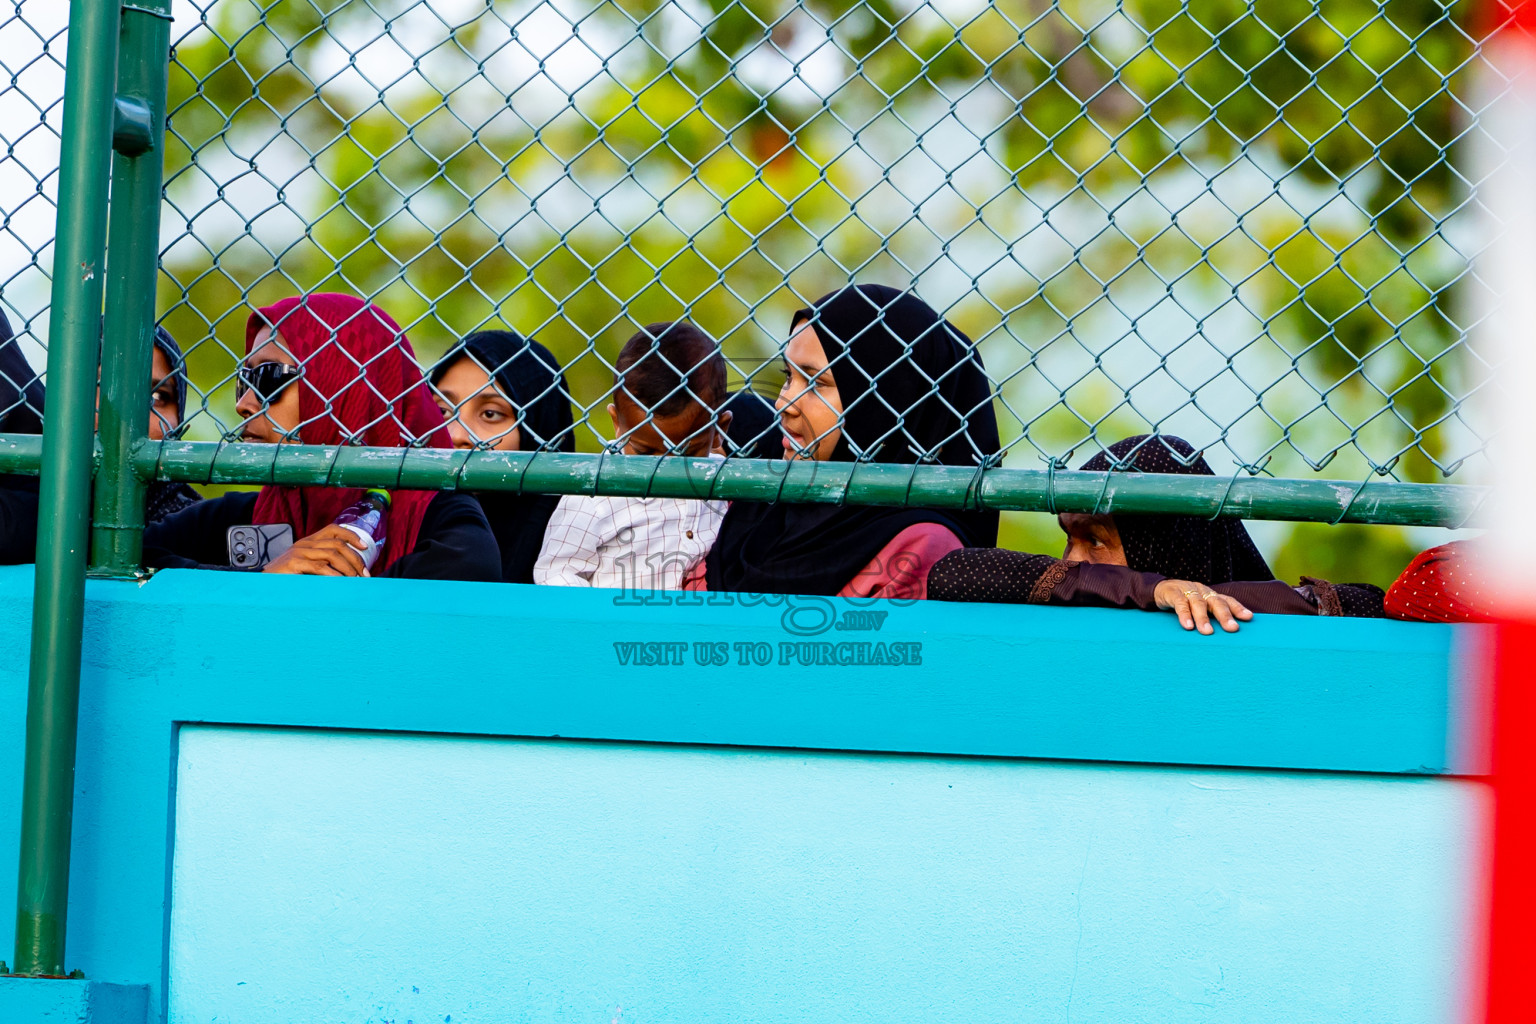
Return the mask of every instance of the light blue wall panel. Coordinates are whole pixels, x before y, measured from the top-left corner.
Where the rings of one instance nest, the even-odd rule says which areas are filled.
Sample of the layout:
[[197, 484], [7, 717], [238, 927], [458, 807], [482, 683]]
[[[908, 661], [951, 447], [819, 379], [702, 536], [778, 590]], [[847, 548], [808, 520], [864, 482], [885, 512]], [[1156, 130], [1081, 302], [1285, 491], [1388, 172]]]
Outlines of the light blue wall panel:
[[1046, 764], [1008, 761], [187, 726], [180, 732], [170, 942], [169, 1018], [178, 1024], [296, 1021], [625, 1021], [1104, 1021], [1450, 1022], [1465, 961], [1467, 848], [1480, 798], [1477, 784], [1433, 779]]
[[[170, 570], [140, 584], [92, 581], [88, 589], [67, 962], [95, 980], [149, 985], [152, 1022], [165, 1010], [178, 730], [191, 723], [484, 736], [459, 743], [584, 751], [490, 738], [556, 737], [721, 747], [710, 764], [830, 755], [768, 753], [771, 748], [864, 752], [837, 763], [877, 765], [891, 776], [953, 764], [979, 776], [1029, 780], [1037, 820], [1107, 816], [1081, 847], [1041, 834], [1038, 899], [1080, 891], [1040, 865], [1059, 857], [1090, 870], [1105, 842], [1127, 856], [1161, 849], [1164, 865], [1124, 860], [1119, 901], [1098, 920], [1137, 923], [1140, 903], [1193, 897], [1170, 880], [1176, 857], [1217, 878], [1275, 862], [1269, 849], [1311, 856], [1323, 889], [1259, 900], [1301, 920], [1346, 897], [1359, 900], [1338, 919], [1391, 922], [1374, 967], [1324, 970], [1311, 997], [1334, 1006], [1380, 996], [1386, 973], [1406, 963], [1419, 972], [1391, 1002], [1392, 1012], [1438, 1006], [1457, 961], [1423, 975], [1428, 950], [1457, 948], [1448, 908], [1466, 903], [1454, 857], [1472, 843], [1463, 782], [1445, 776], [1481, 768], [1477, 690], [1463, 654], [1477, 630], [1403, 623], [1262, 617], [1232, 637], [1183, 634], [1169, 616], [1090, 609], [877, 603], [888, 615], [878, 633], [829, 630], [815, 641], [875, 640], [924, 645], [921, 667], [706, 665], [620, 666], [615, 642], [772, 643], [788, 641], [783, 606], [702, 602], [678, 606], [625, 604], [612, 592], [395, 580], [333, 580]], [[32, 567], [0, 567], [0, 907], [13, 905]], [[1126, 819], [1138, 805], [1115, 786], [1153, 786], [1161, 771], [1007, 761], [944, 761], [884, 754], [993, 755], [1000, 758], [1245, 766], [1267, 773], [1167, 770], [1167, 776], [1273, 788], [1296, 798], [1247, 830], [1248, 803], [1214, 804], [1189, 828], [1182, 817]], [[1148, 945], [1144, 961], [1121, 946], [1079, 964], [1071, 1018], [1077, 1021], [1103, 979], [1150, 969], [1165, 987], [1178, 958], [1164, 946]], [[350, 840], [331, 839], [338, 856], [351, 856], [360, 826], [383, 844], [429, 841], [392, 823], [392, 783], [331, 809], [364, 816]], [[857, 815], [875, 790], [851, 784], [807, 797], [846, 804], [781, 808], [786, 836], [812, 829], [815, 816]], [[311, 973], [297, 999], [339, 990], [337, 977], [371, 962], [339, 957], [357, 938], [344, 930], [329, 938], [329, 977]], [[453, 978], [462, 954], [441, 934], [413, 934], [414, 962]], [[224, 893], [202, 909], [249, 905], [248, 863], [231, 860]], [[1056, 986], [1060, 922], [1029, 953]], [[915, 829], [943, 816], [922, 802], [896, 807]], [[368, 1006], [336, 1020], [423, 1020]], [[709, 941], [688, 955], [705, 958], [694, 985], [717, 975]], [[1385, 847], [1398, 874], [1362, 875]], [[729, 806], [730, 771], [723, 770], [720, 793], [689, 797]], [[278, 945], [238, 961], [290, 963]], [[0, 912], [0, 951], [11, 945], [12, 914]], [[687, 880], [713, 884], [722, 866], [710, 863]], [[792, 971], [784, 996], [812, 1000]], [[1419, 861], [1390, 845], [1400, 839], [1428, 852]], [[1351, 977], [1371, 986], [1364, 997], [1340, 989]], [[1222, 972], [1237, 938], [1221, 932]], [[729, 886], [697, 894], [724, 907]], [[634, 748], [649, 757], [685, 753], [659, 746]], [[1253, 931], [1254, 950], [1277, 940], [1263, 928]], [[926, 862], [966, 858], [944, 846]], [[870, 606], [827, 601], [835, 615]]]

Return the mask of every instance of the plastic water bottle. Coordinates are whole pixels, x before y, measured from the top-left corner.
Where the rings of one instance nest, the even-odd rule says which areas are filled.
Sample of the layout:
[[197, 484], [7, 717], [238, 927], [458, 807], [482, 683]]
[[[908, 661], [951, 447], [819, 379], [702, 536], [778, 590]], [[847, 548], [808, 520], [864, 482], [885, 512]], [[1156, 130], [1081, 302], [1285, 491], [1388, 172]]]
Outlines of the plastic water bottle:
[[391, 501], [390, 494], [385, 490], [369, 489], [360, 500], [347, 508], [334, 520], [335, 524], [356, 534], [366, 545], [360, 552], [366, 568], [372, 569], [386, 541], [386, 513]]

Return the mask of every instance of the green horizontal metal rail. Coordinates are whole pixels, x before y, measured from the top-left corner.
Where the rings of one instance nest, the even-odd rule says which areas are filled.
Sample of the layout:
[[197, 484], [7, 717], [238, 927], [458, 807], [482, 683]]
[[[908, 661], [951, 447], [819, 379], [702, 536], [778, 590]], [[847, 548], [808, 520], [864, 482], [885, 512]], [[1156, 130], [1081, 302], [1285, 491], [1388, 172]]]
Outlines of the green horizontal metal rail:
[[[984, 471], [977, 491], [977, 473], [955, 467], [741, 460], [719, 461], [580, 454], [349, 447], [345, 448], [192, 442], [143, 443], [134, 451], [134, 470], [143, 478], [210, 484], [255, 484], [377, 486], [567, 494], [592, 494], [599, 485], [610, 494], [961, 508], [980, 506], [1001, 511], [1161, 513], [1210, 516], [1219, 513], [1248, 519], [1458, 527], [1476, 525], [1489, 489], [1464, 485], [1301, 479], [1199, 477], [1117, 473], [1027, 470], [1000, 468]], [[41, 451], [40, 437], [0, 434], [0, 473], [36, 473]]]
[[948, 508], [986, 508], [1005, 511], [1160, 513], [1302, 521], [1447, 526], [1469, 525], [1487, 497], [1487, 488], [1454, 485], [1286, 479], [1209, 477], [996, 468], [978, 472], [955, 467], [736, 459], [720, 460], [584, 454], [177, 442], [144, 442], [134, 449], [135, 470], [145, 478], [209, 484], [252, 484], [374, 486], [411, 489], [681, 497]]
[[12, 474], [39, 475], [43, 448], [42, 435], [30, 435], [0, 434], [0, 474]]

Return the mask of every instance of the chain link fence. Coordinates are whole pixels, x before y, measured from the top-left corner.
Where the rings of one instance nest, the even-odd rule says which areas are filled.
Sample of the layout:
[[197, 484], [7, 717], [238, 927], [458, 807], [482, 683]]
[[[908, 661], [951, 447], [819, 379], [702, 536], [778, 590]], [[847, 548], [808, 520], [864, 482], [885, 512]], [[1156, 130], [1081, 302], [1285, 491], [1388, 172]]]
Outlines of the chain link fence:
[[[0, 312], [12, 328], [27, 363], [37, 372], [46, 366], [47, 310], [52, 264], [52, 239], [57, 211], [57, 183], [64, 74], [63, 58], [68, 8], [29, 0], [0, 6]], [[8, 372], [0, 390], [9, 399], [26, 392], [29, 380], [11, 380]], [[0, 405], [0, 422], [16, 410]]]
[[[1471, 401], [1493, 372], [1468, 339], [1487, 297], [1470, 263], [1485, 242], [1468, 169], [1488, 91], [1472, 85], [1485, 70], [1469, 3], [1422, 0], [1184, 0], [673, 2], [253, 2], [178, 0], [172, 36], [159, 297], [162, 322], [183, 345], [192, 391], [182, 436], [207, 442], [238, 436], [237, 377], [249, 311], [289, 295], [332, 290], [368, 297], [400, 322], [429, 371], [476, 329], [510, 328], [549, 347], [565, 372], [580, 450], [597, 451], [614, 436], [606, 415], [618, 347], [643, 324], [686, 318], [721, 341], [733, 386], [776, 396], [792, 311], [849, 281], [913, 288], [976, 342], [991, 380], [1007, 466], [1055, 471], [1133, 432], [1180, 434], [1222, 472], [1426, 482], [1477, 477], [1488, 430]], [[18, 0], [1, 16], [0, 303], [41, 357], [54, 197], [63, 13], [39, 0]]]

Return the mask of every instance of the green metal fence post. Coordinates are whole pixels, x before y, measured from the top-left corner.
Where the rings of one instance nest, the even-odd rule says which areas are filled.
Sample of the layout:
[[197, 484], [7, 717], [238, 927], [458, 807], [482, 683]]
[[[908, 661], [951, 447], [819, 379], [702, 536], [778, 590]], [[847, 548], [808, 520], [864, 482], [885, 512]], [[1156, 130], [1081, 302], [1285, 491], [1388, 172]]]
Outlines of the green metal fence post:
[[70, 5], [57, 217], [49, 331], [48, 406], [45, 420], [26, 732], [14, 971], [20, 975], [63, 975], [86, 556], [93, 442], [93, 419], [102, 305], [102, 282], [119, 11], [114, 0], [72, 0]]
[[163, 144], [171, 13], [161, 4], [150, 2], [123, 9], [120, 36], [110, 210], [111, 230], [107, 249], [106, 314], [103, 323], [101, 387], [98, 415], [102, 460], [95, 488], [90, 561], [91, 575], [119, 578], [138, 577], [142, 546], [146, 483], [129, 464], [134, 444], [145, 437], [156, 312], [155, 301], [164, 151]]

